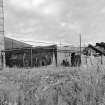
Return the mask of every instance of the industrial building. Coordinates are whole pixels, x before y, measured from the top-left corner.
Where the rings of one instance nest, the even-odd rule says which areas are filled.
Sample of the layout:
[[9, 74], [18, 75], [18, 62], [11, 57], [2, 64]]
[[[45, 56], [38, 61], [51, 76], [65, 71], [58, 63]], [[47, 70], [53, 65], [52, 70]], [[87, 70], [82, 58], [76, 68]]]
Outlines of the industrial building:
[[[4, 50], [2, 50], [2, 64], [5, 64], [5, 66], [10, 67], [36, 67], [45, 66], [49, 65], [53, 63], [53, 58], [56, 60], [54, 61], [56, 64], [57, 66], [57, 46], [55, 45], [48, 46], [44, 46], [32, 47], [32, 45], [21, 42], [10, 38], [5, 37], [4, 40]], [[4, 57], [5, 54], [5, 59]]]
[[1, 60], [3, 65], [1, 66], [12, 67], [36, 67], [47, 66], [53, 64], [56, 66], [69, 66], [73, 65], [70, 63], [72, 62], [71, 57], [73, 52], [74, 53], [76, 54], [74, 59], [73, 60], [74, 61], [78, 61], [78, 62], [77, 63], [79, 62], [80, 65], [81, 61], [80, 63], [80, 56], [79, 59], [77, 60], [77, 59], [76, 55], [77, 57], [79, 54], [80, 53], [79, 48], [76, 48], [72, 46], [66, 46], [58, 47], [57, 45], [41, 46], [33, 47], [32, 45], [19, 41], [6, 37], [4, 39], [4, 50], [0, 51], [3, 53], [1, 53], [2, 57], [1, 55], [2, 60]]

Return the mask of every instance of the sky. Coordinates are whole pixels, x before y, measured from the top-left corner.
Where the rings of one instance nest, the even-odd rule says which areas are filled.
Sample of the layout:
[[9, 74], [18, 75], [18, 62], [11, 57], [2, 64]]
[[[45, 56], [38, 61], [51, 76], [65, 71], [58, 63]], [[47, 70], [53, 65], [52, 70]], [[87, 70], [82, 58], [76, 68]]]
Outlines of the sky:
[[77, 45], [79, 44], [79, 37], [81, 33], [82, 39], [82, 44], [84, 45], [88, 43], [105, 42], [105, 0], [4, 0], [4, 4], [5, 28], [5, 34], [6, 36], [14, 38], [18, 40], [30, 41], [30, 43], [41, 41], [55, 43], [63, 43]]

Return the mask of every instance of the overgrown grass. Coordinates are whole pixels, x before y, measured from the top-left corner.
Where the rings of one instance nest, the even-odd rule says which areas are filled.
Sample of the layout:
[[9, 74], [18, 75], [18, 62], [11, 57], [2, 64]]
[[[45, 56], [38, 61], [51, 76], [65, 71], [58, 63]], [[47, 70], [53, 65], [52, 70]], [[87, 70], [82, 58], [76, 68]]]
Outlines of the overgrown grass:
[[12, 69], [8, 68], [0, 72], [0, 105], [9, 105], [11, 102], [11, 105], [105, 105], [105, 66], [99, 65], [92, 65], [94, 66], [87, 67], [83, 66], [79, 68], [61, 67], [57, 67], [51, 66], [42, 68], [24, 69], [20, 69], [14, 68]]

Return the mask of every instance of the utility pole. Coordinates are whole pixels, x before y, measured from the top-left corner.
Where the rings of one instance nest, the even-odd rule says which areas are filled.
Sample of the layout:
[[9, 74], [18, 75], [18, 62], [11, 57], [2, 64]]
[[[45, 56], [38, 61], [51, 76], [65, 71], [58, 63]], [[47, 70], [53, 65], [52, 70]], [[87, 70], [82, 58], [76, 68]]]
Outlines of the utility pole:
[[80, 34], [80, 57], [81, 55], [81, 32]]
[[3, 52], [4, 54], [2, 54], [3, 49], [4, 51], [4, 13], [3, 4], [3, 0], [0, 0], [0, 69], [2, 70], [4, 65], [5, 65], [5, 52]]
[[[81, 60], [82, 55], [81, 57], [82, 54], [81, 47], [81, 41], [82, 43], [81, 36], [81, 32], [80, 34], [80, 62]], [[82, 62], [81, 61], [81, 63], [82, 63]]]

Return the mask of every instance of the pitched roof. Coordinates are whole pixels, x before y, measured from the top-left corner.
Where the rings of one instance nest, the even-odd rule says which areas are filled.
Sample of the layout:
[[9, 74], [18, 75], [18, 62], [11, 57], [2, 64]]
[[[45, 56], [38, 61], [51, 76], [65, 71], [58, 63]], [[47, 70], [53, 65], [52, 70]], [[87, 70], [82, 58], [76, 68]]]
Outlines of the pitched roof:
[[32, 45], [19, 41], [15, 40], [11, 38], [6, 37], [4, 38], [5, 46], [5, 50], [11, 49], [20, 48], [32, 47]]

